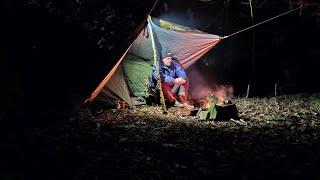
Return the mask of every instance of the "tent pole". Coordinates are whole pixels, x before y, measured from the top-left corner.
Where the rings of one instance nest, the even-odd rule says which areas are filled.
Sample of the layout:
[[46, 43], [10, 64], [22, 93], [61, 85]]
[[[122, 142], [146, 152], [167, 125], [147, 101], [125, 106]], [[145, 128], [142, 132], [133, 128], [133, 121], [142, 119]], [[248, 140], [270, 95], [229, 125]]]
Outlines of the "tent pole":
[[160, 102], [164, 113], [166, 113], [168, 112], [167, 109], [165, 102], [164, 96], [163, 93], [161, 79], [159, 71], [159, 69], [157, 61], [157, 52], [155, 43], [153, 33], [151, 26], [151, 18], [152, 17], [148, 16], [148, 25], [150, 33], [150, 35], [152, 43], [154, 63], [154, 67], [156, 68], [157, 80], [157, 86], [159, 87], [160, 95]]

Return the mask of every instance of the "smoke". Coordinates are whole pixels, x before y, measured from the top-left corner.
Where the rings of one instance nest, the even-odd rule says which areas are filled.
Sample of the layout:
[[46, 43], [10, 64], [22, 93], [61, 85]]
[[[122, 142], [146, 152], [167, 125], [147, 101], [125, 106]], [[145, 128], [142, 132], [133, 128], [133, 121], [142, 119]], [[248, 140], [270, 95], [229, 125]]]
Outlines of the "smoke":
[[209, 76], [205, 71], [201, 71], [199, 70], [194, 66], [193, 66], [188, 69], [188, 74], [190, 82], [191, 87], [190, 90], [190, 95], [191, 99], [201, 99], [205, 98], [209, 96], [213, 96], [214, 94], [214, 90], [216, 86], [216, 82], [215, 78], [212, 77], [214, 76]]
[[204, 70], [206, 69], [202, 67], [200, 71], [197, 67], [190, 67], [192, 68], [188, 69], [188, 74], [190, 82], [191, 87], [190, 88], [190, 98], [194, 100], [205, 99], [208, 97], [215, 97], [220, 101], [228, 100], [229, 98], [233, 96], [234, 90], [233, 86], [229, 83], [225, 84], [219, 83], [216, 79], [212, 74], [212, 73], [207, 72], [210, 70]]
[[232, 85], [228, 84], [224, 85], [220, 85], [216, 87], [214, 91], [214, 95], [218, 100], [218, 101], [222, 102], [229, 99], [229, 98], [233, 96], [234, 90]]

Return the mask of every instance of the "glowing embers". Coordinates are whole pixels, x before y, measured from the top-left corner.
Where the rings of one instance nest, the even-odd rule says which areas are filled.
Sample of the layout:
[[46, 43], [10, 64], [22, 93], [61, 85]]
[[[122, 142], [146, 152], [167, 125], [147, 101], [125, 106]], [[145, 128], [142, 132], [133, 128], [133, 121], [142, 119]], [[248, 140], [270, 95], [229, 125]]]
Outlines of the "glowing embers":
[[219, 86], [213, 93], [213, 95], [202, 99], [198, 100], [197, 104], [199, 108], [198, 112], [197, 113], [197, 117], [201, 120], [212, 120], [227, 121], [231, 119], [239, 119], [238, 112], [236, 105], [230, 101], [233, 94], [233, 86], [224, 85], [223, 86]]
[[211, 121], [214, 120], [223, 121], [227, 121], [231, 119], [239, 119], [238, 112], [236, 105], [229, 100], [225, 101], [216, 101], [216, 103], [213, 101], [204, 100], [200, 100], [200, 107], [197, 113], [197, 115], [198, 119], [203, 121], [207, 120]]

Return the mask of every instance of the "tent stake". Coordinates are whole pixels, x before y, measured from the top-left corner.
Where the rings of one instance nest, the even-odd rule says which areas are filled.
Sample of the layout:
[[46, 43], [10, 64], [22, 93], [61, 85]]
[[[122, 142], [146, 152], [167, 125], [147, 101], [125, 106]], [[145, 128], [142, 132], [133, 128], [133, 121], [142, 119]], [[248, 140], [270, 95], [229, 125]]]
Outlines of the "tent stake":
[[250, 97], [249, 96], [250, 90], [250, 84], [247, 85], [246, 98]]

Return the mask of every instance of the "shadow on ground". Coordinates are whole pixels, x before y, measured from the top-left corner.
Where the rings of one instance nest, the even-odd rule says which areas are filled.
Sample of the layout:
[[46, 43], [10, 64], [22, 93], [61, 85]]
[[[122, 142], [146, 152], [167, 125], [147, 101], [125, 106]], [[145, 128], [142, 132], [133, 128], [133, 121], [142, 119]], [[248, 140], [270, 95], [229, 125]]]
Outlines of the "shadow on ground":
[[234, 99], [239, 109], [239, 114], [249, 124], [244, 127], [232, 122], [203, 123], [191, 117], [180, 117], [176, 115], [162, 115], [160, 107], [144, 107], [132, 110], [105, 110], [102, 114], [95, 116], [91, 115], [89, 111], [83, 110], [63, 123], [50, 128], [32, 129], [26, 130], [24, 138], [20, 139], [20, 143], [4, 146], [10, 155], [5, 159], [6, 169], [3, 173], [5, 177], [21, 179], [27, 177], [51, 179], [172, 179], [201, 179], [224, 178], [259, 179], [281, 178], [290, 179], [319, 179], [320, 176], [317, 171], [320, 166], [319, 123], [319, 115], [309, 102], [311, 96], [306, 97], [302, 96], [283, 96], [278, 98], [270, 98]]

